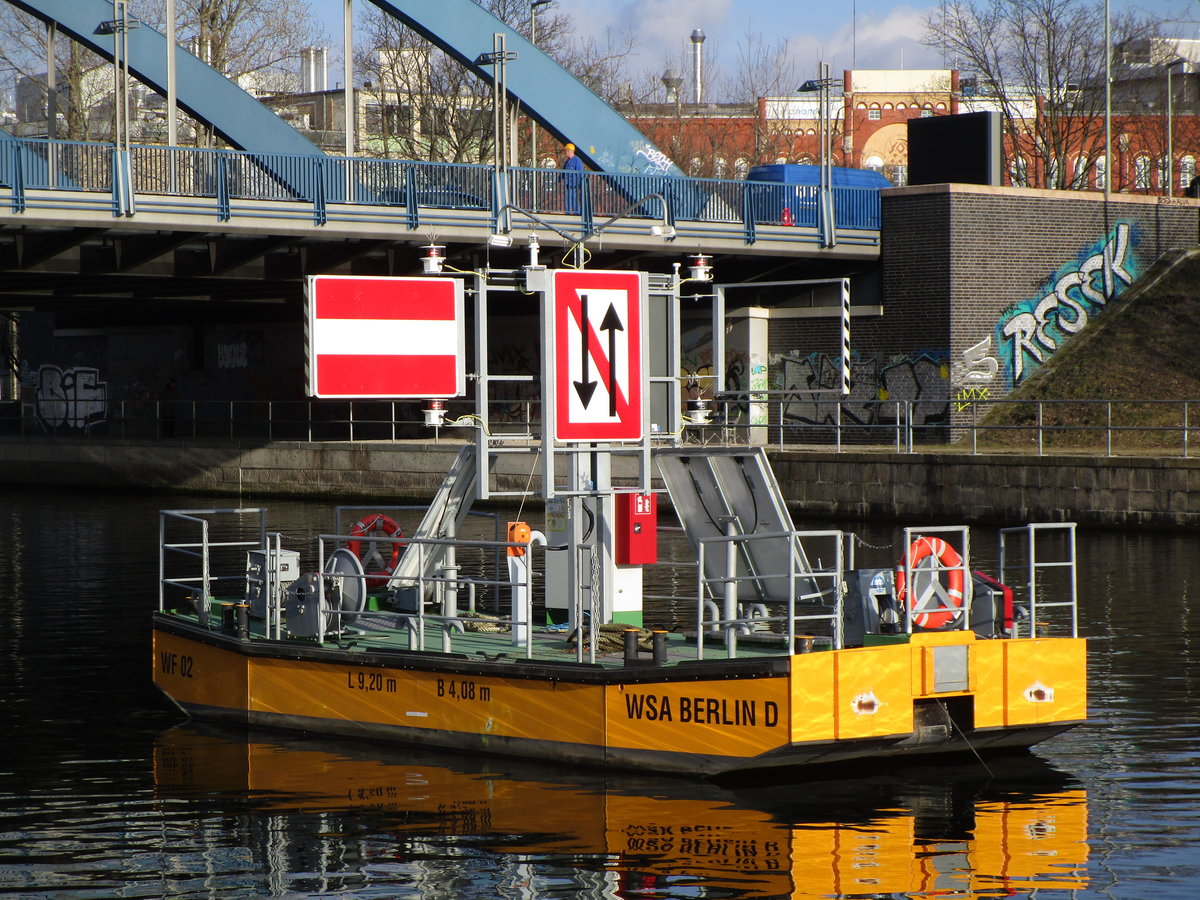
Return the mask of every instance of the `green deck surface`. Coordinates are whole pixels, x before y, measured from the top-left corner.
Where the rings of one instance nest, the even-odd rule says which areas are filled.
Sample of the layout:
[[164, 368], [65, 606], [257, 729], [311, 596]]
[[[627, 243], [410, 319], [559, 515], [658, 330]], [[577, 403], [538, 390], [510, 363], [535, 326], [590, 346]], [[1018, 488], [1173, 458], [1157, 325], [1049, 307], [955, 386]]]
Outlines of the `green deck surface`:
[[[446, 652], [487, 659], [534, 659], [542, 661], [570, 662], [579, 660], [573, 635], [566, 631], [552, 631], [536, 626], [532, 629], [530, 648], [513, 645], [511, 633], [483, 619], [461, 618], [468, 629], [483, 628], [487, 630], [452, 631], [446, 641], [440, 621], [426, 619], [423, 646], [404, 624], [397, 628], [393, 617], [368, 611], [340, 633], [328, 634], [322, 642], [313, 637], [285, 637], [278, 643], [344, 650], [349, 653], [377, 650]], [[743, 659], [785, 655], [785, 636], [763, 631], [737, 637], [736, 657]], [[622, 625], [603, 631], [598, 634], [594, 662], [607, 667], [619, 668], [625, 665]], [[700, 659], [694, 634], [666, 633], [666, 665]], [[705, 636], [702, 659], [713, 660], [730, 658], [721, 636]], [[232, 603], [217, 601], [211, 604], [208, 628], [225, 631], [225, 611]], [[648, 662], [652, 659], [650, 632], [642, 630], [638, 659]], [[266, 622], [250, 617], [250, 639], [265, 640], [267, 636]], [[179, 611], [173, 614], [185, 621], [200, 621], [194, 613]], [[593, 663], [586, 634], [581, 661]]]

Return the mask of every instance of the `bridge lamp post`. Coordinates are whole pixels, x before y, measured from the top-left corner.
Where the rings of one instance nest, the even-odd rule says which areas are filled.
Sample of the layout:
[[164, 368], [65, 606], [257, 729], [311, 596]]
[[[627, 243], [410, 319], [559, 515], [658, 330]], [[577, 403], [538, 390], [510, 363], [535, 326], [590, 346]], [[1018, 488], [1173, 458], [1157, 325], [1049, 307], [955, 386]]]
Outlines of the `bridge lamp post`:
[[819, 92], [820, 170], [819, 207], [823, 246], [829, 247], [834, 245], [836, 239], [834, 225], [831, 186], [832, 178], [831, 165], [832, 149], [831, 140], [830, 91], [838, 80], [829, 76], [829, 64], [823, 62], [819, 64], [820, 77], [806, 81], [796, 90], [800, 93], [808, 93]]
[[517, 51], [507, 51], [505, 45], [505, 34], [495, 33], [493, 37], [493, 51], [479, 54], [474, 61], [475, 66], [493, 66], [492, 88], [493, 108], [493, 169], [495, 189], [499, 193], [498, 206], [503, 207], [507, 205], [507, 170], [510, 163], [510, 136], [509, 130], [506, 82], [506, 65], [519, 57]]
[[139, 20], [129, 18], [126, 0], [113, 0], [113, 19], [101, 22], [94, 32], [99, 35], [113, 35], [113, 62], [114, 66], [113, 99], [114, 114], [113, 137], [115, 147], [119, 150], [128, 151], [130, 141], [128, 32], [141, 24]]
[[[530, 0], [530, 41], [536, 48], [537, 44], [537, 14], [539, 8], [550, 5], [554, 0]], [[530, 112], [530, 168], [536, 168], [538, 164], [537, 153], [537, 123]]]
[[133, 197], [130, 152], [130, 90], [128, 32], [141, 24], [139, 20], [129, 18], [127, 0], [113, 0], [113, 19], [100, 23], [94, 33], [101, 35], [111, 35], [113, 39], [114, 86], [113, 99], [113, 141], [114, 147], [113, 170], [114, 200], [121, 215], [133, 215]]
[[1167, 197], [1172, 197], [1174, 181], [1173, 138], [1173, 69], [1180, 64], [1187, 65], [1188, 61], [1181, 57], [1176, 57], [1163, 64], [1166, 76], [1166, 168]]

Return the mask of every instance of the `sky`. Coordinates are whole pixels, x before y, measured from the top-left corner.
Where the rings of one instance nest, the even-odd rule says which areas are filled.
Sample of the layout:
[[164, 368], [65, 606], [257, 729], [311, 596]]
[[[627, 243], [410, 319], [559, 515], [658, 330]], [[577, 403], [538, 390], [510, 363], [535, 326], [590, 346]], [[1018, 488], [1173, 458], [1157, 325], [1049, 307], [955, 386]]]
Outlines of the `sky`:
[[[638, 42], [636, 56], [630, 61], [631, 75], [660, 74], [671, 62], [684, 64], [683, 75], [690, 75], [691, 32], [698, 28], [705, 33], [704, 64], [725, 69], [735, 65], [748, 36], [757, 36], [765, 47], [783, 49], [801, 77], [817, 76], [820, 61], [828, 63], [832, 72], [850, 68], [942, 68], [954, 63], [944, 60], [940, 51], [921, 44], [925, 18], [940, 7], [940, 0], [901, 2], [894, 0], [553, 0], [556, 11], [573, 19], [576, 33], [603, 42], [607, 30], [619, 31], [631, 22]], [[1200, 0], [1110, 0], [1114, 16], [1126, 9], [1137, 9], [1187, 22], [1180, 26], [1190, 38], [1199, 36]], [[334, 38], [340, 37], [343, 0], [308, 0]], [[369, 6], [367, 0], [357, 0], [355, 8]]]

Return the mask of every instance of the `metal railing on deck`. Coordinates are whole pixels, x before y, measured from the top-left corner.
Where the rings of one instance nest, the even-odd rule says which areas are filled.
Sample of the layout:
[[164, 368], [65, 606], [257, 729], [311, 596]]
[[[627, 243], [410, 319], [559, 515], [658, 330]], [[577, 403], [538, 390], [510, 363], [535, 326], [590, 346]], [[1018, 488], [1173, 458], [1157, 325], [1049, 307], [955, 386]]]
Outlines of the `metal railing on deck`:
[[817, 391], [724, 391], [712, 403], [712, 414], [703, 421], [684, 422], [684, 440], [703, 441], [716, 432], [729, 442], [779, 446], [826, 446], [838, 451], [876, 449], [908, 454], [936, 446], [972, 453], [1018, 453], [1028, 455], [1085, 453], [1112, 457], [1137, 454], [1195, 456], [1200, 436], [1200, 400], [998, 399], [846, 400]]
[[[697, 659], [704, 659], [706, 633], [723, 642], [729, 659], [738, 657], [738, 635], [776, 637], [776, 652], [790, 656], [802, 636], [811, 642], [813, 631], [819, 631], [834, 650], [843, 646], [843, 616], [846, 540], [842, 531], [814, 531], [742, 534], [701, 538], [698, 543], [696, 631]], [[756, 571], [748, 546], [753, 543], [777, 541], [784, 538], [792, 550], [784, 561], [787, 570]], [[832, 538], [831, 566], [810, 568], [802, 564], [807, 557], [802, 545]], [[717, 559], [711, 567], [705, 562], [716, 553]], [[708, 574], [715, 566], [718, 574]]]
[[[494, 232], [503, 207], [510, 204], [535, 215], [566, 215], [582, 238], [591, 234], [596, 219], [619, 218], [607, 232], [642, 230], [638, 220], [664, 217], [660, 201], [637, 202], [652, 194], [666, 199], [665, 216], [679, 234], [757, 240], [759, 225], [795, 226], [795, 233], [776, 228], [771, 238], [815, 242], [817, 187], [737, 180], [591, 172], [570, 174], [558, 169], [510, 168], [499, 176], [492, 166], [359, 157], [295, 156], [223, 149], [134, 145], [127, 155], [106, 144], [21, 138], [0, 140], [0, 186], [7, 188], [10, 208], [18, 213], [37, 208], [110, 210], [114, 215], [136, 215], [140, 210], [226, 220], [236, 217], [311, 220], [320, 225], [333, 221], [399, 221], [411, 230], [429, 224], [475, 224]], [[840, 241], [877, 244], [881, 209], [878, 189], [832, 188]]]
[[[1080, 454], [1111, 457], [1130, 455], [1195, 457], [1200, 440], [1200, 401], [1040, 400], [972, 400], [965, 411], [959, 401], [848, 401], [815, 397], [805, 392], [763, 392], [726, 393], [714, 404], [715, 413], [704, 420], [685, 421], [682, 434], [662, 437], [687, 443], [721, 442], [751, 445], [828, 448], [836, 452], [869, 450], [910, 453], [933, 449], [979, 454], [1063, 455]], [[41, 401], [0, 401], [0, 435], [141, 439], [159, 438], [288, 441], [356, 441], [455, 436], [453, 411], [442, 428], [428, 428], [417, 404], [405, 401], [263, 400], [216, 401], [116, 400], [54, 397]], [[537, 399], [503, 401], [504, 415], [491, 420], [491, 429], [530, 437], [541, 432]], [[468, 412], [462, 424], [472, 423]]]

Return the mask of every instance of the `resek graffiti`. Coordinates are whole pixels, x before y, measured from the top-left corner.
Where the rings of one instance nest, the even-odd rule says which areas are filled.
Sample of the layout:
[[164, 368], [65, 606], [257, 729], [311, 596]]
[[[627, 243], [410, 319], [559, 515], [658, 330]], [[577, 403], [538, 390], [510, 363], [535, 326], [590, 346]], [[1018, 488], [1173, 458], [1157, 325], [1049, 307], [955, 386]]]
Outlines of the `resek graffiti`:
[[[1015, 304], [1002, 314], [994, 329], [1003, 373], [1010, 389], [1018, 385], [1053, 354], [1068, 337], [1082, 330], [1092, 316], [1104, 310], [1107, 297], [1116, 298], [1137, 277], [1137, 262], [1131, 251], [1138, 241], [1129, 223], [1118, 223], [1105, 242], [1098, 242], [1084, 252], [1073, 262], [1063, 266], [1043, 287], [1043, 296]], [[1107, 251], [1111, 261], [1111, 281], [1106, 286], [1104, 257]]]

